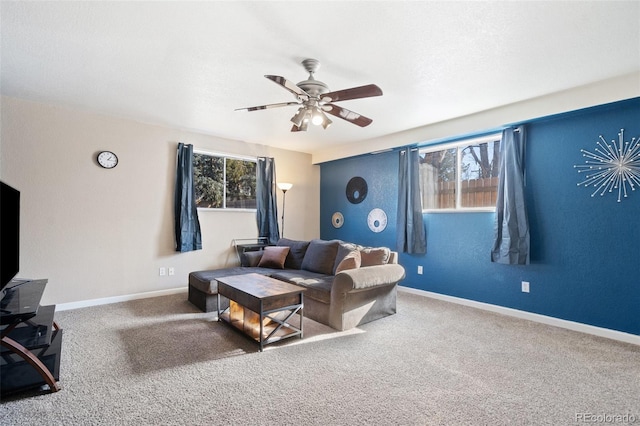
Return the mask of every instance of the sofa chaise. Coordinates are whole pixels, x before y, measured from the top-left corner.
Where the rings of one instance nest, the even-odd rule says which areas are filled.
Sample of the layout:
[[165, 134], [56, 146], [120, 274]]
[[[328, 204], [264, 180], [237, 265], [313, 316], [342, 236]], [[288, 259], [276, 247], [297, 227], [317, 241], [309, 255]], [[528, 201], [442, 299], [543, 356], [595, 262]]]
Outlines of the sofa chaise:
[[405, 269], [397, 263], [397, 253], [385, 247], [371, 248], [336, 240], [326, 240], [296, 241], [282, 238], [275, 246], [266, 246], [264, 250], [242, 253], [240, 266], [193, 272], [189, 273], [189, 301], [204, 312], [217, 311], [217, 278], [234, 275], [257, 273], [305, 287], [304, 302], [304, 316], [338, 330], [345, 330], [396, 313], [396, 301], [397, 285], [405, 276]]

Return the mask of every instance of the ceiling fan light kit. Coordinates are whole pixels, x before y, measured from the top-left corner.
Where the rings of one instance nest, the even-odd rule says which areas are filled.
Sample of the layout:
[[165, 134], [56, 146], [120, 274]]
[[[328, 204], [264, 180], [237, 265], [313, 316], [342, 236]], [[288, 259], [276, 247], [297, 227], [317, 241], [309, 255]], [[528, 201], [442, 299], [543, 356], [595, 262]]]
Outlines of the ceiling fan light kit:
[[305, 59], [301, 63], [309, 74], [308, 79], [295, 84], [283, 77], [272, 75], [265, 75], [265, 77], [289, 91], [296, 97], [297, 102], [288, 102], [236, 109], [236, 111], [253, 111], [286, 106], [299, 105], [299, 109], [290, 120], [293, 124], [291, 132], [307, 131], [309, 122], [315, 125], [321, 125], [325, 130], [333, 123], [326, 114], [330, 114], [364, 128], [372, 123], [371, 119], [332, 103], [340, 101], [378, 96], [382, 96], [382, 90], [377, 86], [373, 84], [331, 92], [326, 84], [314, 78], [314, 73], [320, 68], [320, 62], [315, 59]]
[[291, 122], [293, 122], [296, 126], [300, 127], [305, 119], [308, 119], [307, 114], [308, 110], [303, 107], [300, 107], [295, 115], [291, 118]]

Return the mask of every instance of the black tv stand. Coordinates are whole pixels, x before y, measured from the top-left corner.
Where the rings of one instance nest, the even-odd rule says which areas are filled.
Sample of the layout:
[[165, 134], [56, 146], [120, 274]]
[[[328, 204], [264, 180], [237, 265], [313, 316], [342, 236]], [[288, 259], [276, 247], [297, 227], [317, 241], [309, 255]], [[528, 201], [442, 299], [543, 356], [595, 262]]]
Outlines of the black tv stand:
[[16, 280], [3, 290], [4, 296], [0, 302], [1, 346], [0, 384], [2, 393], [14, 392], [46, 385], [52, 393], [61, 389], [58, 383], [62, 335], [62, 330], [54, 320], [55, 306], [40, 306], [40, 301], [47, 282], [46, 280]]

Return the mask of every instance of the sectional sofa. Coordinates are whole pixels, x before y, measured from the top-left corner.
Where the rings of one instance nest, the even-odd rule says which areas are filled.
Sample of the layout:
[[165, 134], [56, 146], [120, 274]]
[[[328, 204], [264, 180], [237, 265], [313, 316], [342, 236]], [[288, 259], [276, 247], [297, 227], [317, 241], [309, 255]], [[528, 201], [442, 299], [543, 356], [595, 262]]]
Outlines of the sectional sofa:
[[217, 311], [217, 278], [233, 275], [257, 273], [305, 287], [304, 300], [304, 316], [339, 330], [345, 330], [396, 313], [396, 299], [397, 285], [405, 276], [404, 268], [397, 263], [397, 253], [385, 247], [365, 247], [337, 240], [321, 240], [301, 241], [280, 239], [276, 246], [267, 246], [264, 250], [243, 253], [240, 266], [193, 272], [189, 274], [189, 301], [205, 312]]

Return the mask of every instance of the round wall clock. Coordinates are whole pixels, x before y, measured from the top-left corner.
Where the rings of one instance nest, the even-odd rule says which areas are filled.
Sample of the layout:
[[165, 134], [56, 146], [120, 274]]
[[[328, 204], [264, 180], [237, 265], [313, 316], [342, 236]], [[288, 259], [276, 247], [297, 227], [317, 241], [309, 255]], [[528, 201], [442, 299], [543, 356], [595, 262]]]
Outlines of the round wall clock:
[[376, 233], [382, 232], [386, 228], [387, 222], [387, 215], [382, 209], [378, 208], [374, 208], [368, 213], [367, 223], [370, 230]]
[[103, 168], [110, 169], [116, 167], [118, 163], [118, 158], [113, 152], [109, 151], [103, 151], [98, 154], [97, 159], [98, 164]]
[[334, 228], [338, 228], [342, 227], [344, 223], [344, 218], [341, 212], [335, 212], [332, 216], [332, 224]]
[[346, 187], [346, 196], [349, 201], [353, 204], [357, 204], [362, 202], [366, 198], [368, 190], [367, 183], [362, 177], [353, 177], [348, 183]]

